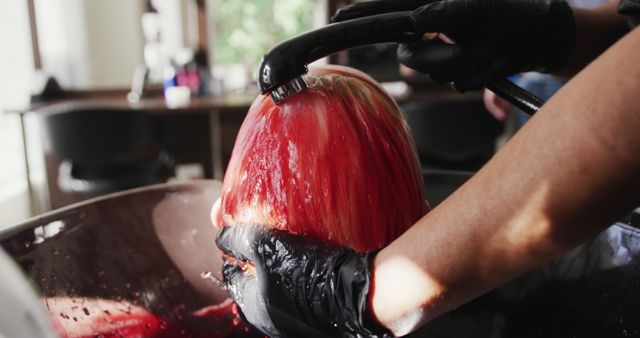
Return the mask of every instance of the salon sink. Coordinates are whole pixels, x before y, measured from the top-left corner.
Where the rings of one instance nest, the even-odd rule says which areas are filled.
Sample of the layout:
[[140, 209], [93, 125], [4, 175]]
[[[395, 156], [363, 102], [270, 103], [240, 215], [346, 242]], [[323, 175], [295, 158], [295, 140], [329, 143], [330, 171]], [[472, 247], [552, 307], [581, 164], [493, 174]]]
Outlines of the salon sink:
[[0, 232], [0, 245], [23, 269], [40, 291], [42, 300], [63, 337], [92, 337], [108, 332], [129, 336], [135, 334], [152, 337], [220, 337], [246, 334], [243, 330], [238, 331], [232, 305], [226, 292], [209, 280], [201, 278], [203, 271], [219, 272], [222, 263], [220, 254], [214, 243], [216, 234], [209, 217], [211, 206], [219, 195], [220, 182], [204, 180], [175, 184], [162, 184], [104, 196], [57, 210]]
[[[109, 195], [57, 210], [0, 232], [0, 244], [30, 278], [55, 321], [62, 323], [67, 337], [87, 337], [86, 321], [100, 312], [131, 311], [135, 314], [146, 311], [155, 315], [153, 323], [156, 333], [145, 336], [160, 337], [178, 336], [188, 337], [255, 336], [252, 332], [237, 328], [234, 315], [219, 315], [232, 309], [225, 292], [209, 280], [200, 278], [203, 271], [220, 271], [221, 259], [213, 241], [217, 232], [210, 226], [209, 211], [220, 190], [220, 182], [205, 180], [185, 183], [157, 185]], [[640, 230], [621, 221], [613, 225], [593, 239], [560, 258], [519, 278], [432, 322], [410, 336], [421, 337], [620, 337], [640, 335], [640, 258]], [[425, 174], [426, 188], [438, 186], [438, 192], [430, 196], [434, 205], [470, 177], [470, 173], [439, 172]]]

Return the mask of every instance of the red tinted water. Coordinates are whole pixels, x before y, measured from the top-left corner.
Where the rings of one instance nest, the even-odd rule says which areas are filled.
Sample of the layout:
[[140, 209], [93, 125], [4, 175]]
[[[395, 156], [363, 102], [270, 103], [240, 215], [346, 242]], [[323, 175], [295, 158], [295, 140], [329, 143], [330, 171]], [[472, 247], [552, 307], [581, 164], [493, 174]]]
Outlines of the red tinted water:
[[239, 318], [236, 306], [230, 301], [186, 314], [178, 321], [171, 322], [168, 319], [150, 312], [140, 307], [124, 302], [114, 302], [102, 300], [82, 300], [81, 303], [62, 298], [47, 300], [51, 310], [59, 311], [58, 315], [52, 318], [55, 329], [62, 338], [131, 337], [166, 338], [175, 337], [208, 338], [229, 337], [235, 332], [240, 332], [246, 328]]

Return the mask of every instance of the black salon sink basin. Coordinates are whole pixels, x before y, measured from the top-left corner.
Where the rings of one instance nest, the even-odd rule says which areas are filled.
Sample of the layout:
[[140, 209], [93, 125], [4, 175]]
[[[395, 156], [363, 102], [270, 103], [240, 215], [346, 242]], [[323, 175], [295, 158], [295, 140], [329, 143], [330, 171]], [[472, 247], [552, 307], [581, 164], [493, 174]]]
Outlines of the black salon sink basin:
[[214, 243], [216, 234], [209, 217], [212, 205], [219, 195], [220, 182], [203, 180], [186, 183], [157, 185], [105, 196], [60, 209], [0, 232], [0, 245], [23, 269], [40, 291], [42, 300], [62, 337], [136, 336], [149, 337], [220, 337], [245, 334], [234, 325], [233, 305], [228, 299], [227, 292], [200, 276], [205, 271], [220, 271], [222, 259]]

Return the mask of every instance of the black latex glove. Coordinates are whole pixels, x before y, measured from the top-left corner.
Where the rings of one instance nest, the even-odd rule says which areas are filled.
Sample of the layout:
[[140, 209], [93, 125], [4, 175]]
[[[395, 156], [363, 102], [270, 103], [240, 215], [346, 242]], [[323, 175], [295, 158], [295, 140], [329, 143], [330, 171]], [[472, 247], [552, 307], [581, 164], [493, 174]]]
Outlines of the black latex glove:
[[[447, 44], [437, 40], [401, 45], [398, 51], [398, 56], [401, 63], [418, 71], [429, 74], [434, 81], [440, 83], [453, 83], [458, 90], [478, 89], [495, 80], [520, 72], [529, 71], [550, 72], [560, 68], [569, 58], [575, 49], [575, 23], [572, 10], [565, 1], [557, 0], [444, 0], [438, 1], [422, 0], [423, 6], [416, 9], [411, 15], [419, 33], [432, 32], [439, 32], [454, 40], [456, 44]], [[421, 1], [386, 0], [365, 2], [339, 10], [334, 19], [338, 21], [391, 11], [407, 10], [409, 5], [415, 5]], [[394, 6], [391, 2], [399, 4]]]
[[227, 257], [223, 266], [224, 281], [230, 295], [240, 308], [245, 319], [264, 333], [272, 337], [383, 337], [386, 333], [368, 321], [365, 312], [369, 287], [369, 264], [372, 254], [361, 254], [347, 248], [326, 246], [304, 237], [251, 225], [225, 227], [218, 235], [216, 243], [223, 252], [236, 259], [252, 263], [255, 267], [255, 275], [247, 271]]
[[377, 0], [375, 1], [365, 1], [353, 3], [339, 9], [331, 19], [331, 22], [337, 22], [384, 13], [404, 11], [412, 11], [429, 3], [438, 1], [440, 0]]

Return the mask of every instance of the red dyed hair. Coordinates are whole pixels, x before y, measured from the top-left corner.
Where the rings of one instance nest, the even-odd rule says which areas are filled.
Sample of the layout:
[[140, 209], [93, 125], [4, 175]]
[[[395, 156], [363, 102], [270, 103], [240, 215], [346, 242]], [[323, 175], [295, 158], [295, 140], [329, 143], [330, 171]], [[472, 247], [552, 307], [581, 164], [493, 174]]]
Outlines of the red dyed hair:
[[213, 217], [220, 226], [233, 226], [247, 224], [260, 224], [293, 233], [311, 236], [330, 243], [347, 246], [358, 251], [369, 251], [386, 245], [415, 223], [428, 209], [424, 200], [422, 178], [413, 142], [396, 103], [376, 82], [364, 73], [346, 67], [326, 66], [311, 70], [306, 79], [310, 88], [276, 105], [268, 95], [261, 95], [254, 101], [240, 130], [222, 187], [221, 204]]

